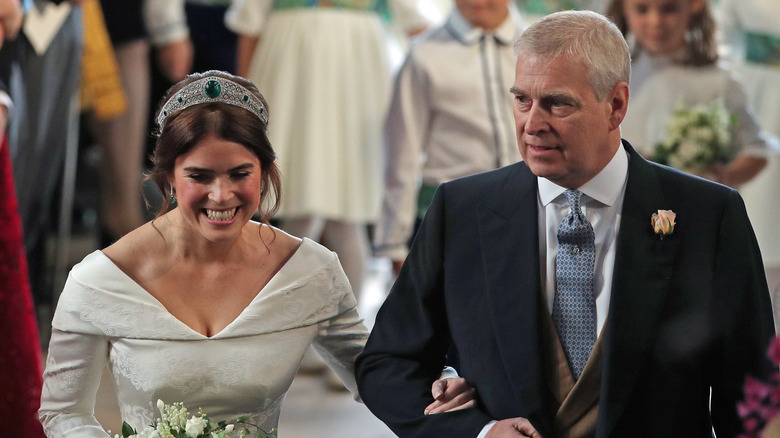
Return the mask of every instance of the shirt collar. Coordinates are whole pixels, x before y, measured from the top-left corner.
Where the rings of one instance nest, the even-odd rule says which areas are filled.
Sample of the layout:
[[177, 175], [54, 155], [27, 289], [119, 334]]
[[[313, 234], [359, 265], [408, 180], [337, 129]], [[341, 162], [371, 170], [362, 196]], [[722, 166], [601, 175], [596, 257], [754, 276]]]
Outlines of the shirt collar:
[[504, 45], [511, 45], [521, 29], [519, 25], [519, 18], [514, 15], [518, 13], [510, 8], [510, 12], [506, 18], [496, 29], [491, 32], [487, 32], [480, 28], [474, 26], [465, 19], [455, 7], [453, 9], [445, 25], [453, 36], [462, 43], [467, 45], [478, 42], [483, 33], [489, 33], [493, 35], [497, 41]]
[[[577, 189], [589, 197], [607, 206], [612, 206], [616, 203], [625, 183], [628, 170], [628, 156], [621, 142], [620, 146], [615, 154], [608, 164], [593, 178]], [[562, 194], [566, 189], [542, 177], [537, 177], [539, 194], [542, 205], [546, 206]]]

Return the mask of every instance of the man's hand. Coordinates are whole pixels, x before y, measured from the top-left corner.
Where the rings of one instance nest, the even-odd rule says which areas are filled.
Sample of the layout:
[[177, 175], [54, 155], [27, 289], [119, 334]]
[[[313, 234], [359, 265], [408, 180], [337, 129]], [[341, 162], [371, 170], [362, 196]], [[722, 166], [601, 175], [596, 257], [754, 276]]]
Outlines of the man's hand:
[[434, 414], [458, 410], [471, 408], [476, 406], [476, 390], [463, 378], [448, 378], [435, 381], [432, 386], [432, 394], [435, 401], [424, 410], [425, 415]]
[[535, 429], [527, 419], [519, 417], [499, 421], [493, 425], [486, 436], [486, 438], [542, 438], [541, 434]]
[[178, 82], [183, 79], [189, 74], [193, 64], [194, 50], [191, 42], [189, 38], [174, 41], [159, 47], [157, 53], [157, 60], [162, 73], [166, 78], [172, 82]]
[[0, 46], [1, 48], [5, 39], [14, 39], [17, 35], [22, 25], [23, 17], [23, 11], [19, 0], [0, 0]]

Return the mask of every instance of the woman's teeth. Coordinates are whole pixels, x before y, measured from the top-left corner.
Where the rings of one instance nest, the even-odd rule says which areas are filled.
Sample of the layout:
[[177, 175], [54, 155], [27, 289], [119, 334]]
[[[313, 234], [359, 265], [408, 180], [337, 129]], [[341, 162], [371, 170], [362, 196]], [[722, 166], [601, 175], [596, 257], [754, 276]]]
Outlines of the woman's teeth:
[[218, 211], [214, 210], [206, 209], [206, 213], [209, 219], [217, 221], [224, 221], [232, 219], [237, 211], [237, 207], [232, 209], [223, 211]]

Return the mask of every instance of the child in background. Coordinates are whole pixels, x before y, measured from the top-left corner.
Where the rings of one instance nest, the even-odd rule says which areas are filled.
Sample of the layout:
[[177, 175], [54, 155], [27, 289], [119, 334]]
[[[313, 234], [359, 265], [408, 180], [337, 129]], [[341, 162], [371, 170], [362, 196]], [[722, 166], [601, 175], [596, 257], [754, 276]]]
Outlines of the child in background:
[[664, 140], [667, 122], [680, 104], [688, 105], [709, 104], [720, 101], [728, 112], [736, 118], [730, 130], [734, 151], [729, 163], [709, 165], [706, 176], [727, 185], [736, 187], [750, 180], [758, 174], [766, 164], [767, 144], [756, 121], [748, 107], [744, 90], [728, 71], [717, 65], [718, 56], [714, 39], [715, 23], [706, 0], [612, 0], [606, 13], [618, 26], [627, 38], [632, 49], [632, 72], [630, 88], [630, 109], [621, 126], [622, 135], [646, 156], [652, 156], [656, 144]]
[[[729, 62], [729, 68], [733, 70], [744, 86], [750, 104], [762, 128], [772, 136], [776, 146], [780, 130], [780, 25], [780, 9], [776, 0], [721, 0], [718, 15], [718, 32], [722, 38], [722, 54]], [[780, 297], [780, 235], [777, 231], [777, 219], [780, 215], [780, 202], [766, 202], [777, 198], [777, 189], [780, 185], [780, 154], [772, 154], [767, 166], [758, 177], [740, 189], [749, 213], [751, 222], [758, 239], [774, 299]], [[776, 318], [776, 327], [780, 330], [780, 318]]]
[[440, 183], [513, 163], [520, 159], [512, 116], [513, 96], [506, 91], [512, 86], [516, 61], [512, 44], [522, 27], [519, 15], [508, 0], [455, 0], [455, 7], [445, 23], [415, 41], [397, 78], [385, 128], [385, 190], [381, 216], [375, 233], [376, 255], [390, 257], [396, 276], [408, 252], [408, 244], [432, 199], [434, 191]]

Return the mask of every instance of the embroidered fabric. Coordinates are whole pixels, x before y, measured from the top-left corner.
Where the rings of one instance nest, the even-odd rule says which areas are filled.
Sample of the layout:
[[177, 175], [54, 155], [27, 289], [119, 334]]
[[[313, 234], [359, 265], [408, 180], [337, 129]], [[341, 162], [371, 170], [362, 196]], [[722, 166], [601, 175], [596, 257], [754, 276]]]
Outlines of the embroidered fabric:
[[356, 303], [336, 255], [311, 240], [306, 239], [298, 250], [235, 320], [222, 331], [209, 338], [196, 332], [174, 317], [154, 298], [120, 270], [100, 251], [91, 254], [72, 270], [56, 311], [39, 415], [48, 437], [103, 437], [107, 435], [92, 413], [103, 367], [108, 366], [117, 394], [122, 418], [138, 430], [151, 423], [158, 414], [155, 406], [157, 398], [169, 403], [180, 401], [194, 413], [200, 407], [214, 420], [229, 420], [245, 414], [267, 431], [277, 426], [282, 402], [306, 350], [313, 344], [357, 398], [357, 392], [352, 371], [354, 360], [365, 344], [367, 331], [356, 311]]

